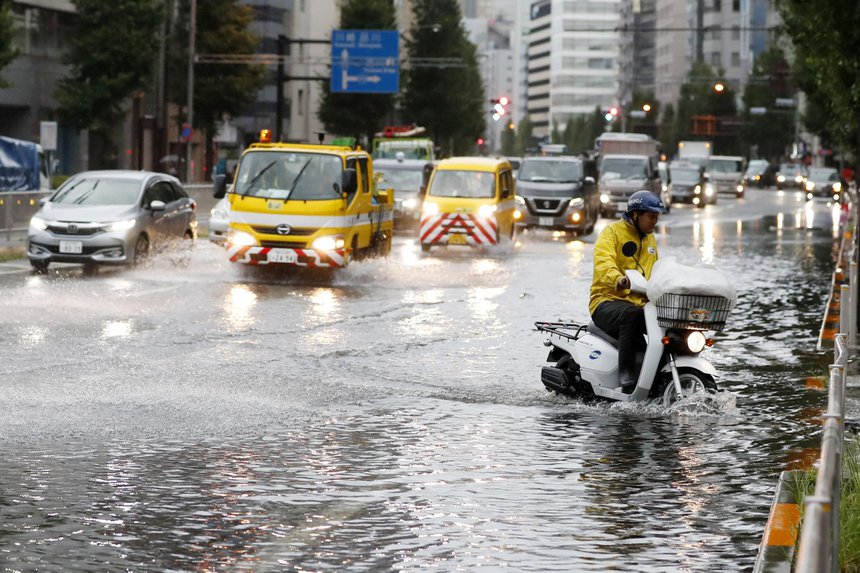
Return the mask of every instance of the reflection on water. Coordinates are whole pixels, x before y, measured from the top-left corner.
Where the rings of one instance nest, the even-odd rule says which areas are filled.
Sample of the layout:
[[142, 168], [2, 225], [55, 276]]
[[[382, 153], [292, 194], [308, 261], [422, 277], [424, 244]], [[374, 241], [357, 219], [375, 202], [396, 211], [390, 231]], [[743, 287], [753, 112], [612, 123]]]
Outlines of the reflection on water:
[[242, 284], [235, 284], [228, 291], [223, 303], [222, 308], [225, 318], [227, 328], [232, 332], [240, 332], [250, 327], [253, 323], [252, 312], [257, 303], [257, 295], [248, 285]]
[[109, 339], [119, 337], [124, 337], [128, 336], [132, 333], [134, 321], [132, 320], [126, 320], [122, 321], [106, 321], [102, 330], [101, 339]]

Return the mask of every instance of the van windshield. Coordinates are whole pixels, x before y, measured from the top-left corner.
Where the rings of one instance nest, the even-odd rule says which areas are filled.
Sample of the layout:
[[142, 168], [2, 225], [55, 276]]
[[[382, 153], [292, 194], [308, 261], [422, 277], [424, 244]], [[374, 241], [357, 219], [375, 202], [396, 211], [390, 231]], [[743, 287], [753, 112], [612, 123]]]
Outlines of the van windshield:
[[534, 182], [568, 183], [580, 181], [582, 169], [580, 163], [575, 161], [563, 161], [525, 160], [518, 176], [519, 181]]
[[378, 189], [395, 189], [395, 191], [419, 191], [423, 182], [423, 171], [414, 170], [412, 171], [408, 170], [386, 169], [381, 169], [377, 168], [375, 173], [383, 175], [378, 184]]
[[709, 163], [709, 169], [711, 172], [722, 173], [741, 173], [742, 160], [718, 159], [712, 159]]
[[240, 163], [234, 192], [239, 195], [284, 200], [331, 200], [340, 198], [340, 187], [342, 179], [342, 161], [340, 157], [333, 155], [284, 151], [254, 151], [245, 155]]
[[685, 168], [673, 168], [671, 172], [673, 180], [678, 183], [699, 183], [701, 180], [701, 175], [699, 169]]
[[433, 178], [428, 194], [432, 196], [443, 197], [486, 198], [495, 198], [495, 180], [494, 173], [487, 172], [471, 171], [437, 170]]
[[601, 167], [602, 177], [607, 180], [612, 179], [646, 179], [648, 175], [647, 166], [649, 161], [644, 158], [632, 158], [606, 157], [602, 163]]

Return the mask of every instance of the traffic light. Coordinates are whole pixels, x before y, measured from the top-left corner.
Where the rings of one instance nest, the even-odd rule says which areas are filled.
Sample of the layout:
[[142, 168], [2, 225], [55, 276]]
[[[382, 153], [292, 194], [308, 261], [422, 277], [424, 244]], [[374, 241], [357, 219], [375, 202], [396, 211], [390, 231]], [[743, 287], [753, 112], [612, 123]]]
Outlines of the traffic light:
[[493, 120], [498, 121], [504, 116], [509, 114], [511, 101], [507, 96], [500, 96], [499, 98], [491, 99], [492, 109], [491, 109]]
[[485, 141], [483, 137], [478, 137], [476, 142], [478, 146], [480, 146], [484, 145]]

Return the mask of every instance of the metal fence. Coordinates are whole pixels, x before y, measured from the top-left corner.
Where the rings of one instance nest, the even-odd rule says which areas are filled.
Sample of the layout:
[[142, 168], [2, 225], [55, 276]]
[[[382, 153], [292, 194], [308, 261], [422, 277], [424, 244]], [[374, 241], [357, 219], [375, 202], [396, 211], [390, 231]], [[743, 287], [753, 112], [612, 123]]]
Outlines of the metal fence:
[[[843, 284], [840, 288], [840, 308], [839, 331], [834, 340], [834, 363], [830, 367], [827, 411], [824, 415], [824, 423], [820, 458], [814, 494], [804, 498], [804, 511], [797, 558], [794, 573], [820, 573], [829, 571], [833, 573], [840, 571], [840, 513], [846, 382], [846, 371], [851, 352], [856, 348], [857, 334], [857, 317], [858, 265], [855, 258], [860, 251], [856, 247], [859, 228], [854, 233], [849, 259], [848, 285]], [[843, 249], [850, 247], [845, 243], [843, 234]], [[855, 225], [860, 221], [855, 212]]]
[[[23, 241], [31, 218], [40, 208], [40, 199], [51, 196], [54, 191], [29, 191], [25, 192], [3, 191], [0, 196], [0, 237], [8, 241], [15, 239]], [[189, 194], [197, 203], [197, 213], [199, 219], [208, 220], [209, 212], [217, 201], [212, 195], [213, 188], [211, 184], [192, 184], [183, 186]]]

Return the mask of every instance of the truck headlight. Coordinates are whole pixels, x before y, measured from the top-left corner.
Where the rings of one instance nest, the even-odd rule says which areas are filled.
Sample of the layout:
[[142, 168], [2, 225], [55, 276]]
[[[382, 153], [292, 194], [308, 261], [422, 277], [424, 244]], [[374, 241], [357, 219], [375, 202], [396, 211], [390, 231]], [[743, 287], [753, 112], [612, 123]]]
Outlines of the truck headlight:
[[30, 221], [30, 225], [35, 228], [41, 230], [46, 230], [48, 226], [46, 222], [41, 218], [37, 216], [33, 216]]
[[785, 177], [782, 175], [778, 175], [777, 177], [777, 181], [781, 183], [785, 181]]
[[480, 206], [478, 210], [478, 215], [483, 218], [487, 219], [493, 217], [497, 210], [497, 206], [494, 204], [490, 205], [486, 204]]
[[704, 189], [705, 191], [705, 195], [709, 197], [713, 196], [714, 192], [714, 187], [712, 184], [708, 183], [709, 184], [706, 184]]
[[795, 177], [795, 182], [800, 183], [802, 183], [804, 178], [802, 178], [804, 177], [799, 175]]
[[744, 191], [744, 186], [742, 185], [737, 185], [736, 190], [739, 193], [743, 193]]
[[118, 221], [110, 224], [105, 227], [108, 232], [119, 232], [128, 230], [134, 227], [137, 222], [133, 219], [129, 219], [131, 220]]
[[805, 184], [805, 189], [808, 191], [813, 191], [815, 187], [815, 183], [812, 181], [807, 181]]
[[579, 209], [584, 208], [585, 204], [585, 203], [584, 199], [580, 197], [575, 197], [577, 198], [572, 198], [569, 203], [570, 207]]
[[686, 341], [688, 349], [693, 353], [699, 353], [705, 348], [706, 344], [706, 339], [703, 333], [699, 331], [692, 331], [687, 337]]
[[608, 194], [601, 194], [600, 197], [600, 201], [602, 204], [606, 204], [610, 202], [610, 198]]
[[437, 215], [440, 211], [439, 205], [437, 203], [429, 202], [425, 201], [423, 204], [422, 211], [425, 216], [433, 216]]
[[413, 198], [409, 198], [404, 200], [402, 204], [403, 208], [409, 210], [413, 210], [417, 207], [418, 203], [417, 199]]
[[314, 240], [311, 247], [317, 250], [328, 251], [342, 249], [345, 244], [344, 237], [337, 235], [321, 236]]
[[701, 194], [702, 190], [702, 189], [701, 185], [696, 185], [694, 189], [694, 194], [698, 195]]
[[246, 232], [241, 231], [231, 230], [228, 235], [228, 242], [236, 246], [256, 246], [257, 242], [254, 236]]

